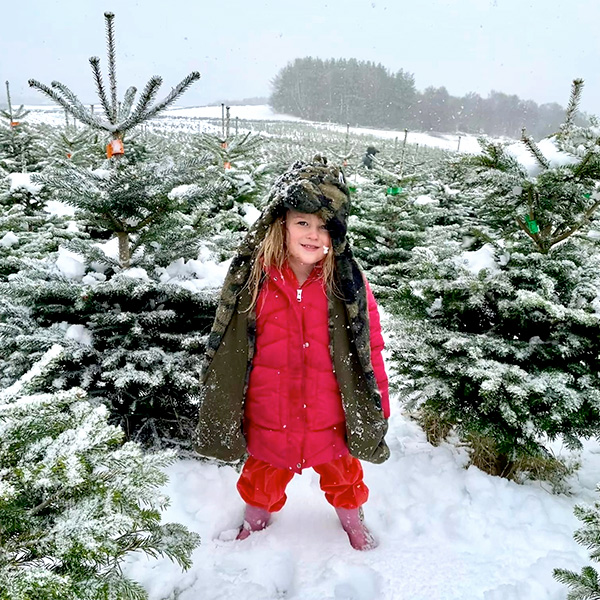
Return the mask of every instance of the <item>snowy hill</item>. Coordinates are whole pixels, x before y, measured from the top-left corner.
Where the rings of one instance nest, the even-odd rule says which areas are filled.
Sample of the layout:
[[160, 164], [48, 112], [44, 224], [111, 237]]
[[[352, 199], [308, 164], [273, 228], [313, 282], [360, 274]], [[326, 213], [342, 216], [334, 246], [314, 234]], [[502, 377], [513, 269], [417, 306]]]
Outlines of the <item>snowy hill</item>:
[[[220, 124], [222, 110], [220, 106], [205, 106], [201, 107], [178, 107], [169, 109], [152, 122], [157, 128], [172, 127], [193, 131], [212, 131], [216, 129], [214, 122], [218, 120]], [[416, 132], [408, 132], [407, 143], [449, 150], [458, 150], [465, 153], [479, 153], [479, 147], [476, 136], [461, 134], [439, 134]], [[249, 105], [245, 106], [232, 106], [230, 112], [232, 123], [238, 118], [242, 128], [252, 130], [252, 121], [273, 121], [295, 123], [311, 123], [293, 116], [276, 113], [267, 105]], [[62, 109], [52, 106], [26, 106], [31, 112], [27, 119], [33, 123], [47, 123], [53, 125], [64, 125], [65, 118]], [[387, 130], [358, 127], [350, 127], [350, 132], [354, 134], [392, 140], [398, 138], [401, 142], [404, 138], [404, 130]], [[333, 131], [346, 132], [346, 126], [329, 123], [312, 123], [315, 128]]]

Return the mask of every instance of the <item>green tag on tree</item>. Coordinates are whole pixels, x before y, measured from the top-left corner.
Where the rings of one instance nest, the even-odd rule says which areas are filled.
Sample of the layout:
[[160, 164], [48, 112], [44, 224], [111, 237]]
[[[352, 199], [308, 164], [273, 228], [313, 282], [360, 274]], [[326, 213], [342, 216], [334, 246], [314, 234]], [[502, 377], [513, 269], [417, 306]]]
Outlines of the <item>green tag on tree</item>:
[[527, 216], [525, 216], [525, 220], [527, 224], [530, 233], [535, 234], [539, 233], [540, 230], [538, 225], [535, 219], [531, 219]]
[[390, 195], [396, 195], [400, 194], [403, 190], [403, 188], [399, 187], [388, 187], [387, 190], [387, 194]]

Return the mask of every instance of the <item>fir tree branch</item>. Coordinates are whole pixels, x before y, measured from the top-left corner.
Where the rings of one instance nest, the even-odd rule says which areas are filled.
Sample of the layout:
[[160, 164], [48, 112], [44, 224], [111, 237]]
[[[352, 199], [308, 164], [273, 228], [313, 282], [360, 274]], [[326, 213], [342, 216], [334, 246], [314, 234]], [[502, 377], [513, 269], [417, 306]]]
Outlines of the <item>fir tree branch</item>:
[[530, 152], [542, 167], [546, 169], [550, 167], [549, 163], [542, 153], [537, 145], [531, 137], [527, 136], [525, 128], [522, 128], [522, 134], [521, 141], [526, 145]]
[[42, 511], [54, 502], [60, 498], [68, 491], [68, 487], [64, 487], [59, 489], [56, 493], [52, 495], [35, 507], [30, 510], [29, 513], [32, 517], [33, 516]]
[[579, 107], [584, 83], [584, 79], [578, 78], [573, 81], [571, 91], [569, 102], [566, 110], [566, 114], [563, 129], [563, 134], [568, 134], [574, 126], [574, 119]]
[[581, 176], [592, 157], [595, 153], [592, 147], [586, 154], [574, 170], [574, 176], [577, 177], [581, 177]]
[[244, 151], [245, 150], [243, 147], [250, 137], [252, 131], [248, 131], [242, 138], [239, 142], [234, 142], [235, 144], [235, 149], [238, 150]]
[[7, 100], [9, 117], [12, 124], [13, 121], [13, 116], [11, 100], [10, 93], [9, 82], [8, 80], [4, 83], [6, 83], [6, 94]]
[[7, 79], [6, 84], [6, 94], [7, 98], [9, 121], [10, 119], [9, 126], [10, 136], [13, 146], [15, 143], [16, 133], [12, 125], [14, 118], [11, 101], [10, 92], [9, 82]]
[[557, 225], [552, 233], [548, 236], [552, 239], [559, 235], [562, 235], [563, 232], [566, 231], [570, 224], [563, 222], [558, 225]]
[[132, 106], [137, 92], [137, 87], [132, 86], [127, 89], [124, 98], [117, 120], [122, 121], [130, 115]]
[[91, 57], [89, 61], [91, 65], [99, 99], [104, 111], [106, 118], [110, 123], [110, 116], [111, 112], [100, 68], [100, 59], [97, 57]]
[[157, 218], [163, 212], [165, 208], [161, 207], [140, 222], [132, 229], [131, 233], [137, 232], [145, 227]]
[[30, 86], [46, 95], [52, 100], [61, 106], [77, 119], [95, 129], [106, 130], [102, 123], [86, 111], [82, 113], [67, 102], [67, 100], [49, 87], [31, 78], [28, 82]]
[[106, 212], [102, 213], [102, 216], [107, 218], [113, 223], [114, 227], [113, 231], [116, 232], [124, 232], [125, 230], [124, 224], [112, 214], [112, 212], [107, 210]]
[[71, 114], [75, 114], [76, 110], [78, 114], [85, 115], [90, 119], [97, 121], [99, 127], [105, 129], [105, 127], [98, 117], [93, 116], [91, 112], [79, 99], [67, 86], [57, 81], [53, 81], [51, 86], [60, 92], [67, 101], [71, 104], [72, 108]]
[[596, 201], [592, 207], [585, 212], [582, 219], [579, 224], [572, 227], [560, 235], [555, 238], [551, 238], [549, 246], [550, 247], [569, 237], [583, 227], [589, 220], [591, 216], [597, 209], [600, 205], [600, 201]]
[[568, 586], [573, 590], [568, 595], [568, 600], [600, 600], [600, 590], [597, 573], [593, 567], [583, 567], [580, 574], [564, 569], [554, 569], [553, 576], [559, 582]]
[[575, 177], [581, 177], [584, 173], [585, 169], [592, 158], [597, 155], [597, 150], [594, 146], [600, 146], [600, 136], [591, 148], [589, 148], [585, 155], [577, 166], [573, 172]]
[[146, 119], [152, 118], [178, 99], [190, 86], [194, 81], [199, 80], [201, 76], [199, 72], [192, 72], [174, 88], [164, 100], [156, 105], [146, 113]]
[[110, 120], [112, 124], [116, 124], [117, 120], [117, 108], [118, 104], [117, 95], [116, 72], [116, 57], [114, 33], [114, 13], [110, 12], [105, 12], [106, 30], [108, 57], [109, 79], [111, 98], [111, 105]]
[[551, 235], [552, 225], [551, 223], [550, 223], [540, 231], [540, 236], [542, 239], [546, 239]]
[[527, 226], [520, 218], [516, 217], [515, 220], [519, 227], [521, 229], [530, 237], [536, 246], [542, 253], [546, 253], [541, 243], [539, 234], [532, 234]]
[[127, 131], [139, 124], [147, 119], [147, 109], [154, 99], [162, 82], [162, 78], [158, 76], [154, 76], [149, 80], [141, 94], [140, 98], [136, 107], [128, 118], [123, 122], [119, 124], [119, 129], [122, 131]]

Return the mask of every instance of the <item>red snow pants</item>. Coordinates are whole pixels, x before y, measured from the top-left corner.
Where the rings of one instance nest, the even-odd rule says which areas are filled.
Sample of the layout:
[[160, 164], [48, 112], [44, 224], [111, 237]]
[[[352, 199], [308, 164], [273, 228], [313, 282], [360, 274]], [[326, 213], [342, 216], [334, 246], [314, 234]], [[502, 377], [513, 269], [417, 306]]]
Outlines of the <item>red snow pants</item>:
[[[284, 505], [287, 499], [285, 489], [295, 474], [290, 470], [271, 466], [269, 463], [256, 459], [250, 456], [245, 463], [237, 485], [238, 493], [247, 504], [273, 512], [279, 511]], [[312, 467], [320, 476], [320, 487], [325, 493], [326, 500], [333, 506], [337, 508], [356, 509], [367, 501], [369, 493], [367, 486], [363, 483], [363, 471], [360, 461], [349, 454], [329, 462]]]

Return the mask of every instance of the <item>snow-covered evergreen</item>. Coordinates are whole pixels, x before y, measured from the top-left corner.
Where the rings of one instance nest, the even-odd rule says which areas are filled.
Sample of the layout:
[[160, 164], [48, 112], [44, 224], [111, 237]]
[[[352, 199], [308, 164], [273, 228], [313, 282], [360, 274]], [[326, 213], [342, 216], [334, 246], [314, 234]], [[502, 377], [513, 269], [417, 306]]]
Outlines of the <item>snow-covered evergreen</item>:
[[187, 569], [191, 565], [190, 554], [199, 541], [198, 535], [175, 523], [160, 524], [161, 512], [168, 504], [168, 499], [159, 490], [167, 481], [164, 469], [176, 459], [173, 453], [148, 454], [134, 442], [123, 443], [124, 434], [120, 427], [108, 425], [108, 413], [105, 406], [89, 402], [82, 389], [74, 388], [61, 392], [33, 394], [28, 390], [62, 351], [55, 345], [17, 382], [0, 394], [0, 595], [5, 600], [20, 600], [28, 598], [75, 600], [107, 598], [140, 599], [148, 596], [139, 583], [123, 576], [120, 565], [129, 552], [141, 551], [151, 556], [167, 556]]
[[9, 82], [6, 83], [7, 110], [0, 110], [0, 171], [11, 173], [23, 173], [40, 171], [47, 163], [48, 158], [47, 151], [41, 143], [41, 137], [36, 128], [31, 126], [27, 120], [30, 111], [21, 106], [17, 108], [13, 108], [10, 95]]

